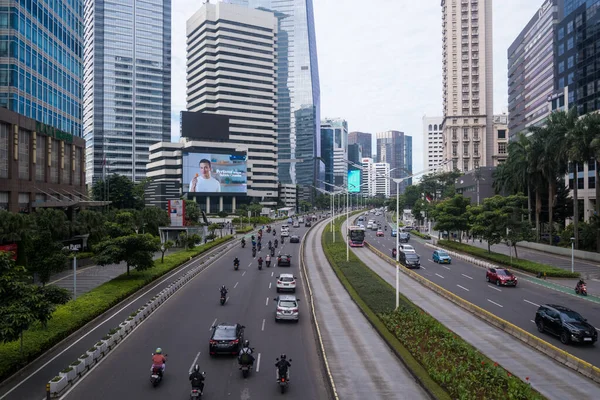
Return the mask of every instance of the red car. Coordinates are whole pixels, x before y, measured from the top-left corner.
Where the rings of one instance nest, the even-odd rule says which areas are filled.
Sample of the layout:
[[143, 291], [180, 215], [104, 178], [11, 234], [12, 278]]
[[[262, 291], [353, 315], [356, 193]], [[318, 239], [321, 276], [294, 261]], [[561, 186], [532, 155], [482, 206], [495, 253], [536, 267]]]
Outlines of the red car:
[[382, 230], [378, 230], [376, 233], [376, 235], [377, 237], [382, 236], [384, 236], [384, 232]]
[[494, 283], [498, 286], [517, 286], [518, 280], [516, 276], [511, 273], [508, 269], [498, 268], [489, 268], [486, 272], [486, 281], [489, 282]]

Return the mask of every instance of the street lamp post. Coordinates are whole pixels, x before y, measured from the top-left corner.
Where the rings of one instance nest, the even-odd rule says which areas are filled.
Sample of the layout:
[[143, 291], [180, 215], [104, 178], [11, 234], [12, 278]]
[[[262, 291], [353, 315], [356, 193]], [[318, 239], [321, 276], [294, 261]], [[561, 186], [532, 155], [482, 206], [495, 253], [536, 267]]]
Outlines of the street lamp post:
[[[573, 237], [571, 237], [571, 257], [571, 271], [573, 274], [574, 270], [574, 244], [575, 238]], [[552, 238], [549, 239], [552, 240]]]

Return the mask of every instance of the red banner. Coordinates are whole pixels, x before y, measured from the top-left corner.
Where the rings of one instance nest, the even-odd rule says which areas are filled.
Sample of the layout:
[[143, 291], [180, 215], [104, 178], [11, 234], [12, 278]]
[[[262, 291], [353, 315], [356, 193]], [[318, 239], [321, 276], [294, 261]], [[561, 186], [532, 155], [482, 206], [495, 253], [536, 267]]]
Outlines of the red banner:
[[2, 251], [12, 253], [13, 257], [12, 257], [16, 262], [17, 256], [17, 252], [18, 248], [17, 244], [13, 243], [14, 244], [0, 245], [0, 251]]

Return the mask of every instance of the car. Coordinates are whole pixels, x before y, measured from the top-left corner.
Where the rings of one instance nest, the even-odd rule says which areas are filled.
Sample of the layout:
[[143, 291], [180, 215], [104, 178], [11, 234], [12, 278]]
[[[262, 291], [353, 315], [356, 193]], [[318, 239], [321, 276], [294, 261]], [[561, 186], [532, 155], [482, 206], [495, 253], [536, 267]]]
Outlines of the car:
[[518, 281], [517, 277], [512, 274], [508, 269], [498, 268], [489, 268], [486, 272], [486, 282], [496, 283], [497, 286], [517, 286]]
[[432, 258], [433, 262], [443, 264], [451, 264], [451, 258], [447, 252], [443, 250], [437, 250], [433, 251]]
[[376, 235], [377, 237], [384, 236], [384, 232], [380, 229], [378, 229], [376, 233]]
[[403, 264], [408, 268], [420, 268], [421, 264], [420, 263], [420, 256], [414, 252], [405, 252], [401, 251], [399, 254], [399, 261]]
[[297, 299], [295, 295], [282, 295], [275, 298], [276, 304], [275, 321], [278, 322], [281, 320], [292, 320], [298, 323], [299, 319], [299, 299]]
[[295, 228], [298, 228], [300, 226], [298, 221], [296, 221], [293, 223], [293, 227]]
[[280, 236], [283, 237], [289, 237], [290, 235], [289, 230], [287, 230], [281, 229], [280, 232]]
[[392, 229], [391, 231], [391, 235], [392, 237], [396, 237], [397, 236], [397, 232], [396, 229]]
[[229, 323], [221, 323], [212, 327], [212, 333], [209, 342], [209, 353], [212, 357], [217, 354], [228, 354], [237, 355], [243, 343], [245, 326], [241, 325], [237, 323], [233, 324]]
[[311, 227], [311, 223], [310, 220], [307, 220], [305, 223], [305, 227]]
[[276, 288], [278, 293], [281, 291], [285, 291], [289, 290], [290, 291], [295, 292], [296, 288], [296, 277], [292, 274], [284, 273], [277, 277], [277, 284]]
[[304, 218], [303, 217], [299, 217], [298, 220], [299, 223], [304, 223]]
[[398, 237], [398, 241], [400, 242], [404, 242], [408, 243], [410, 236], [405, 232], [400, 232]]
[[290, 237], [290, 243], [299, 243], [300, 241], [300, 237], [297, 235], [293, 235], [291, 236]]
[[587, 320], [578, 313], [566, 307], [559, 305], [546, 304], [540, 306], [536, 312], [535, 321], [537, 328], [540, 333], [546, 332], [558, 336], [563, 344], [567, 344], [574, 342], [589, 344], [593, 345], [598, 339], [598, 333], [594, 326], [588, 323]]
[[368, 222], [367, 227], [367, 229], [372, 229], [373, 224], [370, 222]]
[[277, 259], [277, 265], [280, 266], [291, 266], [291, 255], [279, 255]]
[[400, 251], [406, 253], [416, 253], [416, 252], [413, 246], [406, 244], [400, 244], [399, 247]]

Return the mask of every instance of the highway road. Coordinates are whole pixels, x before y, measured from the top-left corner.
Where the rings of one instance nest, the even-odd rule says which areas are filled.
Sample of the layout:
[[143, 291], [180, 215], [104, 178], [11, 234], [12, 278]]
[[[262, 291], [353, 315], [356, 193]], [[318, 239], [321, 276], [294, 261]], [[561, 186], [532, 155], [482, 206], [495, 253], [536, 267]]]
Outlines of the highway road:
[[[508, 321], [562, 349], [596, 366], [600, 366], [600, 342], [593, 346], [572, 344], [564, 346], [559, 339], [546, 333], [539, 333], [534, 323], [535, 313], [540, 304], [557, 304], [566, 306], [580, 313], [596, 328], [600, 330], [600, 304], [572, 295], [564, 293], [533, 283], [523, 274], [513, 271], [518, 276], [519, 280], [517, 287], [497, 287], [485, 281], [485, 269], [461, 260], [453, 259], [451, 265], [442, 265], [434, 263], [431, 258], [434, 249], [424, 246], [425, 241], [412, 235], [409, 244], [413, 246], [421, 258], [422, 268], [415, 271], [426, 278], [474, 304]], [[366, 241], [391, 257], [391, 252], [395, 245], [396, 238], [391, 236], [391, 229], [389, 226], [383, 237], [376, 237], [376, 231], [366, 230]], [[384, 225], [384, 216], [372, 217]]]
[[[285, 352], [292, 361], [290, 384], [285, 396], [290, 399], [328, 399], [329, 395], [305, 298], [305, 291], [298, 265], [300, 244], [291, 244], [287, 241], [276, 250], [292, 255], [292, 267], [272, 267], [259, 270], [248, 245], [244, 250], [240, 245], [225, 253], [211, 266], [186, 285], [159, 308], [82, 380], [75, 385], [63, 398], [95, 400], [135, 398], [140, 399], [188, 398], [190, 390], [188, 373], [196, 362], [206, 374], [205, 399], [266, 399], [280, 396], [275, 377], [275, 358]], [[208, 350], [212, 324], [222, 322], [239, 323], [245, 326], [245, 337], [255, 349], [255, 369], [247, 379], [242, 378], [236, 358], [229, 356], [210, 357]], [[285, 272], [293, 272], [299, 280], [296, 294], [301, 300], [299, 323], [274, 323], [277, 275]], [[164, 379], [155, 389], [150, 383], [151, 353], [159, 346], [169, 355]], [[230, 289], [225, 306], [219, 306], [219, 287], [224, 284]], [[291, 228], [291, 234], [305, 235], [307, 228]], [[236, 256], [241, 260], [240, 270], [234, 271], [233, 260]], [[262, 252], [256, 255], [265, 258], [266, 245]]]

